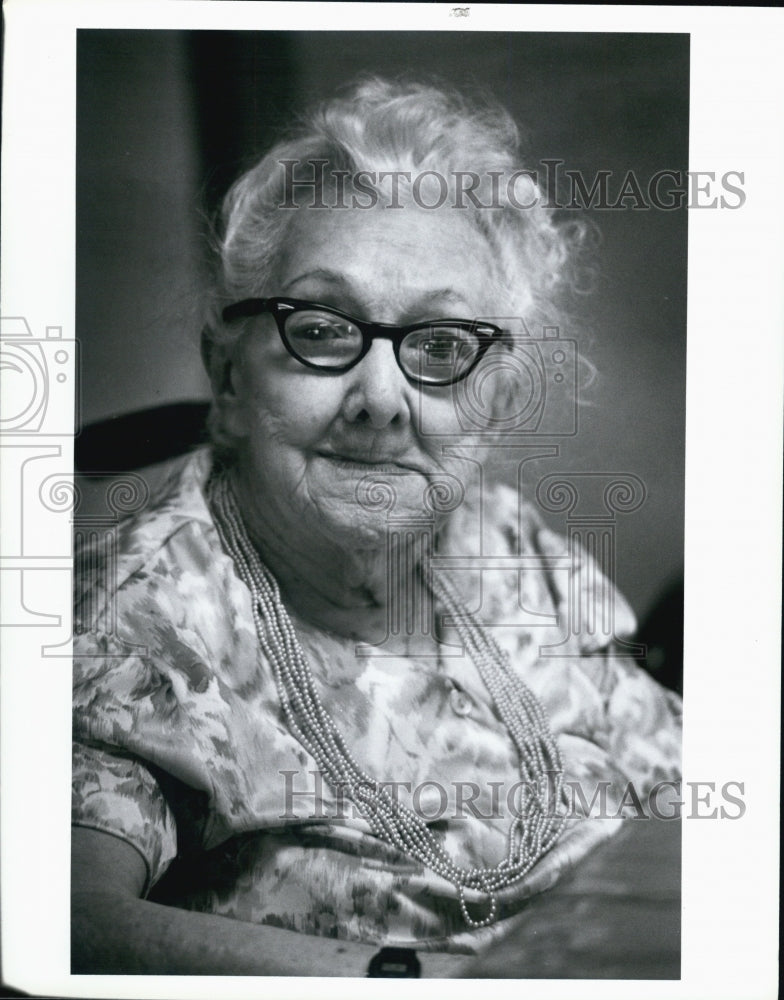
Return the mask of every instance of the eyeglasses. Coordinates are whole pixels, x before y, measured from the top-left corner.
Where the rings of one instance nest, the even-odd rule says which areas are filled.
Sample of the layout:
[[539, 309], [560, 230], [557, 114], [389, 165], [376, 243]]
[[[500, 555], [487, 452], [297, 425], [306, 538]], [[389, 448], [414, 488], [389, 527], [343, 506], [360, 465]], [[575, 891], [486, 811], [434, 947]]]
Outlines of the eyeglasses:
[[491, 324], [475, 320], [437, 319], [404, 326], [363, 322], [335, 309], [303, 300], [277, 297], [247, 299], [226, 307], [221, 314], [225, 323], [267, 312], [273, 316], [285, 348], [301, 364], [323, 372], [342, 373], [357, 365], [370, 349], [375, 338], [391, 339], [397, 364], [411, 383], [433, 386], [449, 385], [465, 378], [477, 365], [492, 343], [501, 341], [505, 331]]

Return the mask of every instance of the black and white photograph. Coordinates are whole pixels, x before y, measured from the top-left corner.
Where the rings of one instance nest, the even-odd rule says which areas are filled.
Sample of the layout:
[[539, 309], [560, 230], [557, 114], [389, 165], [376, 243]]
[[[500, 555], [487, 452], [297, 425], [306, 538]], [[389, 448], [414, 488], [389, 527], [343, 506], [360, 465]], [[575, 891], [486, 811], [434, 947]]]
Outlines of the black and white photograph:
[[[713, 258], [694, 256], [754, 208], [753, 170], [703, 143], [702, 39], [682, 25], [607, 27], [475, 25], [480, 8], [428, 5], [441, 21], [373, 24], [366, 5], [335, 5], [336, 19], [296, 18], [248, 17], [250, 5], [224, 4], [239, 18], [75, 21], [68, 48], [72, 260], [60, 277], [73, 313], [41, 317], [3, 286], [4, 466], [20, 484], [5, 492], [3, 652], [39, 657], [72, 752], [56, 764], [58, 909], [67, 919], [55, 943], [62, 995], [145, 996], [197, 996], [201, 976], [250, 997], [254, 982], [351, 991], [364, 978], [490, 979], [580, 997], [619, 981], [631, 996], [657, 982], [663, 996], [736, 996], [733, 970], [722, 994], [697, 963], [688, 920], [749, 827], [762, 786], [739, 747], [751, 700], [775, 705], [778, 677], [739, 621], [753, 599], [739, 577], [737, 487], [757, 488], [751, 466], [694, 399], [695, 380], [739, 414], [748, 385], [720, 383], [748, 363], [713, 281]], [[694, 427], [723, 460], [700, 501]], [[762, 809], [751, 840], [763, 854], [777, 842]], [[777, 608], [774, 583], [755, 607], [760, 625]], [[4, 677], [4, 710], [22, 689], [22, 674]], [[771, 901], [758, 895], [757, 911], [769, 937]], [[767, 997], [765, 964], [747, 995]], [[775, 713], [758, 736], [775, 746]], [[752, 879], [725, 901], [753, 898]], [[713, 320], [701, 313], [708, 278]], [[17, 204], [5, 225], [19, 233]]]
[[[409, 974], [431, 966], [441, 974], [546, 976], [678, 978], [679, 836], [671, 800], [680, 774], [681, 606], [688, 135], [688, 36], [369, 33], [81, 32], [77, 36], [77, 324], [82, 356], [84, 428], [75, 445], [79, 472], [136, 472], [139, 511], [119, 523], [107, 566], [107, 538], [78, 513], [74, 691], [73, 971], [322, 975]], [[204, 361], [213, 399], [195, 409], [189, 396]], [[632, 592], [655, 633], [641, 643], [627, 592]], [[589, 913], [573, 923], [574, 899], [589, 893]], [[636, 913], [608, 898], [643, 895]], [[620, 823], [652, 807], [660, 822]], [[634, 877], [618, 879], [617, 864], [633, 864]]]

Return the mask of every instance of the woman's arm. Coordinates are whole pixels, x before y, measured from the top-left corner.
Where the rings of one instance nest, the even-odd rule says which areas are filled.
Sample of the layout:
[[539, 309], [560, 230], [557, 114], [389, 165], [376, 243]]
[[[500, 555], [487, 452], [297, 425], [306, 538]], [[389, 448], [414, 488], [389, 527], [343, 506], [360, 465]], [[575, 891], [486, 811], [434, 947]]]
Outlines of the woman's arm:
[[[334, 976], [363, 977], [378, 947], [314, 936], [156, 904], [140, 898], [147, 874], [142, 858], [130, 844], [108, 834], [76, 826], [72, 830], [72, 973], [117, 973], [204, 975]], [[465, 962], [459, 955], [419, 954], [423, 977], [454, 977]]]

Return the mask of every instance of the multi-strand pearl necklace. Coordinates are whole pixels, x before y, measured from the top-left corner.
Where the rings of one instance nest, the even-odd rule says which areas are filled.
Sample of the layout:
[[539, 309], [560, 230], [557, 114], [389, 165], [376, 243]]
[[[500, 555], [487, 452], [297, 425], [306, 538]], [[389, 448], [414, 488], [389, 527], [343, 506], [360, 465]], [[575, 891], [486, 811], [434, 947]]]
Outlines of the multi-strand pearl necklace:
[[[486, 927], [497, 919], [497, 892], [521, 879], [555, 843], [564, 825], [564, 817], [557, 807], [563, 800], [561, 758], [542, 704], [513, 672], [507, 656], [460, 602], [451, 584], [442, 578], [425, 581], [451, 617], [518, 751], [520, 778], [528, 791], [507, 835], [507, 854], [495, 868], [461, 868], [448, 854], [420, 815], [399, 803], [384, 786], [361, 769], [326, 710], [274, 578], [262, 561], [248, 534], [226, 472], [213, 473], [208, 485], [208, 498], [222, 542], [235, 563], [239, 575], [251, 592], [253, 617], [260, 646], [273, 669], [281, 702], [291, 732], [316, 761], [332, 787], [343, 789], [365, 817], [374, 833], [456, 886], [462, 915], [470, 928]], [[489, 913], [477, 920], [468, 913], [464, 890], [477, 889], [489, 897]]]

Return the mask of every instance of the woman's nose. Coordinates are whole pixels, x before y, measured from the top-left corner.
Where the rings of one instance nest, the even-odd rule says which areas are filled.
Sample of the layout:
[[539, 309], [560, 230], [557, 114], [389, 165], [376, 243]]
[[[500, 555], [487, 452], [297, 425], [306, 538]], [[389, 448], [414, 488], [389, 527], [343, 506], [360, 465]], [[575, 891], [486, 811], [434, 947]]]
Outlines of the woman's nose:
[[345, 376], [351, 381], [344, 400], [344, 416], [350, 422], [365, 422], [378, 431], [388, 426], [402, 427], [410, 422], [409, 395], [411, 388], [397, 363], [392, 342], [381, 337], [374, 341], [368, 354]]

